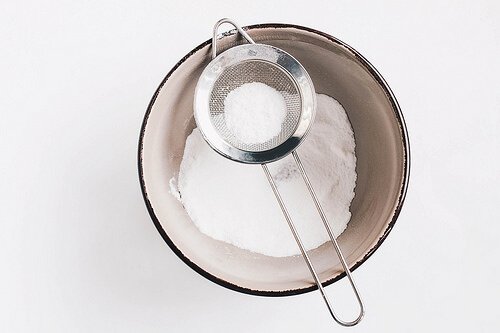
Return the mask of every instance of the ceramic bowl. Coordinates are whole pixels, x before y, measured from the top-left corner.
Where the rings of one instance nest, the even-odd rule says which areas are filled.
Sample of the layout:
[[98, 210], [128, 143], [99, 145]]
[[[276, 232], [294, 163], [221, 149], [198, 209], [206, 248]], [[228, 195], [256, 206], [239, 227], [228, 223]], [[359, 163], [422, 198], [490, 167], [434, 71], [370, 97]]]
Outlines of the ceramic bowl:
[[[357, 161], [356, 170], [358, 176], [351, 208], [352, 216], [347, 228], [337, 239], [350, 266], [355, 271], [382, 243], [393, 227], [403, 204], [409, 178], [409, 144], [404, 120], [396, 99], [384, 79], [367, 60], [350, 46], [327, 34], [304, 27], [284, 24], [267, 24], [244, 27], [255, 42], [273, 45], [288, 52], [301, 62], [311, 76], [317, 92], [332, 96], [344, 106], [354, 131]], [[178, 62], [161, 83], [153, 97], [145, 115], [140, 135], [138, 158], [140, 182], [146, 206], [156, 227], [167, 244], [186, 264], [205, 277], [227, 288], [254, 295], [280, 296], [297, 294], [317, 289], [301, 256], [277, 258], [256, 254], [210, 238], [200, 232], [192, 222], [180, 202], [169, 193], [169, 180], [178, 173], [186, 138], [195, 126], [193, 115], [193, 98], [195, 86], [201, 72], [211, 59], [211, 41], [208, 40], [197, 47]], [[329, 284], [345, 276], [331, 244], [325, 244], [309, 252], [322, 281]], [[223, 35], [218, 44], [220, 51], [245, 42], [234, 31]]]

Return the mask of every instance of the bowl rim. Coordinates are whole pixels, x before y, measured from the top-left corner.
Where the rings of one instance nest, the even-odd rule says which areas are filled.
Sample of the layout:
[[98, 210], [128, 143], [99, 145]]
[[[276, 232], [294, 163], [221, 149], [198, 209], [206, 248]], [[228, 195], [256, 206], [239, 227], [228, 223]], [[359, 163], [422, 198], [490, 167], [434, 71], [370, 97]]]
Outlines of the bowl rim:
[[[406, 195], [408, 187], [410, 170], [410, 144], [406, 124], [399, 105], [391, 89], [383, 77], [371, 63], [352, 47], [338, 39], [326, 33], [310, 28], [298, 25], [282, 23], [266, 23], [242, 27], [246, 31], [257, 29], [295, 29], [315, 34], [341, 46], [351, 52], [354, 56], [370, 73], [384, 91], [390, 102], [401, 131], [401, 136], [403, 148], [403, 180], [394, 213], [391, 220], [375, 245], [368, 250], [362, 258], [351, 267], [351, 273], [359, 267], [380, 247], [392, 230], [401, 211]], [[145, 132], [149, 117], [160, 91], [173, 73], [191, 56], [212, 42], [211, 38], [197, 46], [176, 63], [163, 79], [150, 100], [141, 126], [138, 145], [138, 173], [142, 195], [152, 221], [163, 239], [174, 253], [187, 265], [202, 276], [219, 285], [238, 292], [258, 296], [276, 297], [297, 295], [313, 291], [318, 289], [315, 284], [308, 287], [279, 291], [257, 290], [243, 287], [222, 279], [206, 271], [185, 256], [169, 237], [159, 221], [149, 200], [145, 182], [142, 156]], [[327, 286], [345, 277], [347, 273], [342, 273], [324, 282], [322, 286]], [[223, 34], [223, 36], [229, 36], [234, 34], [238, 31], [234, 29]]]

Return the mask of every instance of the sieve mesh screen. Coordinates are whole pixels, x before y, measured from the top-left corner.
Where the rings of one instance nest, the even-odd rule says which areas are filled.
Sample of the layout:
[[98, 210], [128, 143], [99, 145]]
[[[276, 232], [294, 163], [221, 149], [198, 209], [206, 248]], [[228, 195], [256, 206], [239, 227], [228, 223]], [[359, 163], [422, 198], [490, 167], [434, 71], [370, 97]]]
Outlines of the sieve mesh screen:
[[[259, 60], [247, 60], [228, 67], [218, 76], [213, 86], [209, 103], [210, 115], [210, 119], [214, 127], [222, 139], [231, 145], [239, 149], [252, 152], [266, 151], [274, 148], [286, 141], [295, 131], [299, 122], [301, 114], [301, 97], [298, 89], [292, 78], [283, 70], [279, 67], [268, 62]], [[227, 126], [224, 114], [224, 102], [228, 94], [233, 90], [247, 83], [259, 82], [267, 85], [275, 89], [282, 94], [286, 105], [286, 115], [282, 125], [280, 133], [276, 136], [263, 143], [250, 143], [244, 142], [233, 135]]]

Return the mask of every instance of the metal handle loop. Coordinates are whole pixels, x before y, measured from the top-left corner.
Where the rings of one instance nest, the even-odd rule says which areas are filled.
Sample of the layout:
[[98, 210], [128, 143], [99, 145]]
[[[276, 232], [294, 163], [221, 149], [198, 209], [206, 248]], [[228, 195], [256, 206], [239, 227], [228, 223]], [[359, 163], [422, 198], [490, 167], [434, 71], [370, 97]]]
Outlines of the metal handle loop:
[[212, 58], [215, 58], [217, 55], [217, 35], [218, 29], [222, 24], [227, 23], [228, 23], [235, 27], [240, 34], [251, 44], [255, 44], [255, 43], [251, 37], [236, 23], [232, 20], [228, 18], [223, 18], [216, 23], [213, 30], [212, 45]]
[[308, 177], [296, 151], [293, 151], [292, 154], [314, 202], [329, 236], [332, 242], [357, 299], [360, 309], [358, 317], [351, 321], [344, 321], [338, 318], [334, 311], [326, 294], [319, 278], [305, 249], [281, 196], [269, 170], [266, 164], [262, 164], [265, 173], [290, 229], [299, 247], [303, 257], [311, 273], [329, 311], [334, 320], [342, 326], [353, 326], [360, 322], [364, 315], [364, 306], [348, 266], [323, 210], [315, 193]]

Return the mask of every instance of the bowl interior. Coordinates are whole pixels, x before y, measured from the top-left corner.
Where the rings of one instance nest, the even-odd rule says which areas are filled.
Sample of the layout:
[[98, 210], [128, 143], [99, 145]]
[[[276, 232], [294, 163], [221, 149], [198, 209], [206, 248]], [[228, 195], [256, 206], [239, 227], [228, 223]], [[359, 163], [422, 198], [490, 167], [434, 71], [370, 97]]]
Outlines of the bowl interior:
[[[386, 236], [396, 219], [404, 197], [407, 174], [407, 144], [404, 124], [395, 101], [382, 79], [361, 56], [341, 42], [323, 34], [300, 27], [275, 25], [250, 27], [249, 33], [255, 41], [276, 46], [292, 54], [309, 72], [317, 92], [332, 96], [344, 106], [353, 127], [356, 142], [357, 170], [358, 176], [355, 191], [355, 197], [351, 206], [352, 217], [347, 228], [338, 240], [350, 266], [357, 267], [374, 251]], [[165, 239], [178, 255], [194, 269], [218, 283], [237, 290], [256, 294], [279, 295], [298, 293], [314, 289], [314, 282], [301, 256], [277, 258], [256, 254], [210, 238], [199, 232], [179, 202], [169, 192], [169, 181], [173, 176], [177, 176], [186, 138], [195, 126], [193, 115], [193, 103], [194, 89], [201, 72], [211, 59], [210, 43], [205, 43], [193, 51], [176, 66], [160, 87], [153, 99], [145, 119], [141, 139], [139, 160], [143, 190], [148, 207], [155, 223]], [[340, 263], [330, 243], [309, 252], [322, 281], [332, 282], [343, 275]], [[229, 34], [222, 38], [218, 46], [221, 51], [237, 44], [245, 43], [237, 35]]]

